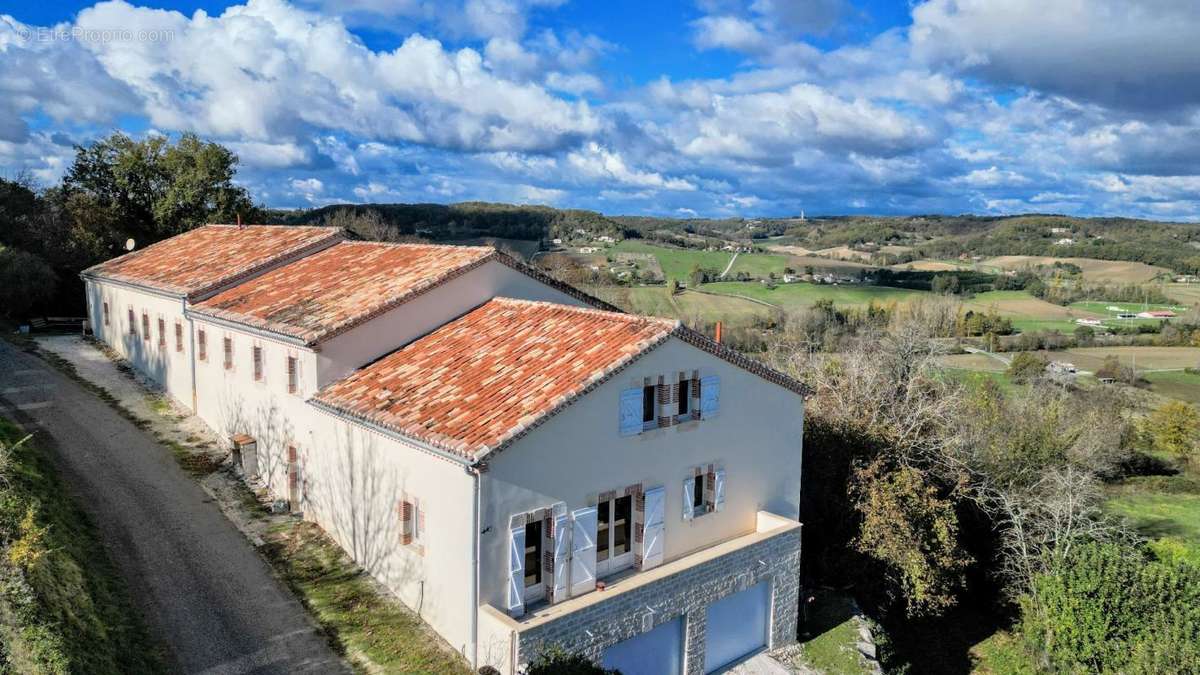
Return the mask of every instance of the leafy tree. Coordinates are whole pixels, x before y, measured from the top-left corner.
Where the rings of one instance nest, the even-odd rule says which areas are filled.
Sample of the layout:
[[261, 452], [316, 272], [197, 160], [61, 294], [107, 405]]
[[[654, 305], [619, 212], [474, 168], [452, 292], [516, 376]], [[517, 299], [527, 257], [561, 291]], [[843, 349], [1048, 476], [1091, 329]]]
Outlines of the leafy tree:
[[1092, 327], [1085, 325], [1079, 325], [1074, 330], [1074, 336], [1079, 344], [1083, 346], [1091, 344], [1095, 337], [1095, 332]]
[[1080, 544], [1062, 563], [1036, 578], [1031, 592], [1022, 599], [1024, 635], [1034, 649], [1041, 652], [1055, 672], [1139, 673], [1196, 672], [1200, 665], [1200, 567], [1147, 560], [1142, 551], [1126, 544]]
[[1007, 374], [1015, 382], [1023, 384], [1034, 380], [1041, 376], [1045, 371], [1047, 363], [1043, 357], [1033, 352], [1022, 351], [1015, 355], [1007, 370]]
[[938, 489], [921, 470], [910, 466], [890, 469], [881, 459], [858, 471], [855, 476], [856, 507], [862, 517], [861, 529], [855, 544], [859, 550], [885, 563], [903, 590], [908, 613], [912, 616], [939, 613], [955, 603], [955, 591], [963, 584], [963, 572], [972, 560], [958, 548], [958, 519], [953, 502], [938, 495]]
[[0, 250], [0, 313], [15, 318], [24, 318], [31, 309], [39, 306], [48, 301], [54, 295], [57, 278], [55, 273], [46, 262], [31, 253], [10, 248]]
[[75, 160], [64, 178], [64, 191], [76, 208], [82, 207], [107, 212], [110, 222], [116, 223], [120, 231], [111, 234], [117, 238], [132, 237], [142, 246], [210, 222], [234, 222], [239, 214], [248, 219], [256, 215], [246, 190], [232, 183], [239, 160], [234, 153], [217, 143], [203, 141], [193, 134], [185, 134], [174, 144], [166, 137], [156, 135], [137, 141], [119, 132], [90, 145], [77, 147]]
[[1179, 401], [1170, 401], [1152, 412], [1146, 422], [1146, 429], [1156, 449], [1169, 454], [1185, 464], [1191, 463], [1197, 453], [1197, 443], [1200, 438], [1200, 414], [1192, 405]]

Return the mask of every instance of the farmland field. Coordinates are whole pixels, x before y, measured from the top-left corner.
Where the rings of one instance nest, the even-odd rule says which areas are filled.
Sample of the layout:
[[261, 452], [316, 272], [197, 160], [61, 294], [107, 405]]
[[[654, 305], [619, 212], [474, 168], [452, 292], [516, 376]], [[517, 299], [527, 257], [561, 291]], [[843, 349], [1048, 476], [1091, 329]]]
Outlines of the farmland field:
[[788, 310], [810, 306], [818, 300], [829, 299], [839, 306], [863, 306], [873, 300], [881, 304], [904, 302], [916, 297], [930, 295], [926, 291], [859, 285], [822, 285], [802, 283], [780, 285], [773, 289], [767, 288], [764, 284], [752, 282], [717, 282], [703, 285], [703, 291], [748, 297]]
[[[624, 240], [611, 249], [614, 253], [642, 253], [655, 255], [667, 280], [676, 279], [686, 282], [694, 266], [712, 270], [723, 271], [733, 257], [732, 253], [725, 251], [709, 251], [694, 249], [681, 249], [654, 245], [635, 240]], [[729, 274], [735, 274], [740, 271], [763, 276], [771, 272], [782, 275], [785, 268], [789, 266], [788, 256], [771, 254], [756, 254], [744, 253], [739, 255]]]
[[[1136, 365], [1139, 371], [1166, 369], [1176, 369], [1180, 371], [1184, 368], [1200, 365], [1200, 348], [1188, 347], [1092, 347], [1050, 352], [1044, 351], [1036, 352], [1048, 360], [1072, 362], [1081, 370], [1094, 371], [1101, 366], [1108, 355], [1116, 356], [1123, 365]], [[984, 371], [1001, 371], [1006, 368], [999, 360], [979, 354], [962, 354], [942, 357], [942, 362], [950, 367]], [[1200, 376], [1193, 376], [1199, 383]]]
[[1084, 280], [1092, 282], [1125, 283], [1139, 283], [1149, 281], [1162, 274], [1171, 274], [1167, 269], [1138, 262], [1101, 260], [1088, 258], [1061, 258], [1042, 256], [1028, 256], [1012, 255], [995, 257], [983, 261], [982, 265], [1006, 269], [1020, 269], [1027, 266], [1038, 265], [1050, 265], [1057, 261], [1075, 264], [1081, 268]]
[[972, 270], [972, 265], [968, 263], [964, 263], [956, 261], [924, 259], [926, 260], [917, 260], [891, 266], [891, 269], [904, 271], [908, 270], [937, 272], [942, 271], [968, 271]]
[[[1151, 383], [1151, 390], [1163, 396], [1195, 404], [1200, 404], [1200, 375], [1196, 375], [1182, 371], [1147, 372], [1142, 376]], [[1195, 367], [1200, 364], [1191, 364]]]
[[1200, 284], [1169, 283], [1164, 285], [1163, 292], [1169, 297], [1190, 307], [1195, 305], [1200, 304]]
[[584, 289], [595, 296], [628, 311], [661, 317], [689, 319], [698, 318], [703, 321], [710, 323], [720, 320], [730, 326], [747, 325], [757, 318], [767, 316], [772, 310], [768, 307], [741, 298], [699, 293], [688, 291], [671, 297], [666, 286], [630, 287], [595, 286]]

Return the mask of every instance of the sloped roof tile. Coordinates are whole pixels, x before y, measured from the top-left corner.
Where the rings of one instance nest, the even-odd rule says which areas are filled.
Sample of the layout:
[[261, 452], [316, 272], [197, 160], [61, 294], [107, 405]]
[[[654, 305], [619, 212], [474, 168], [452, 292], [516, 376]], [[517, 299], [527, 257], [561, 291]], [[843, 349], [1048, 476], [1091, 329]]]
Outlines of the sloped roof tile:
[[346, 241], [276, 269], [211, 297], [192, 308], [193, 313], [241, 323], [302, 340], [311, 345], [361, 323], [421, 293], [494, 257], [497, 253], [491, 247], [479, 247]]
[[189, 231], [83, 270], [83, 276], [110, 279], [192, 298], [215, 290], [284, 260], [321, 248], [341, 238], [341, 229], [332, 227], [249, 225], [243, 226], [210, 224]]
[[313, 399], [314, 403], [425, 443], [468, 460], [478, 460], [659, 343], [680, 327], [677, 321], [534, 301], [495, 298], [453, 322], [328, 386]]

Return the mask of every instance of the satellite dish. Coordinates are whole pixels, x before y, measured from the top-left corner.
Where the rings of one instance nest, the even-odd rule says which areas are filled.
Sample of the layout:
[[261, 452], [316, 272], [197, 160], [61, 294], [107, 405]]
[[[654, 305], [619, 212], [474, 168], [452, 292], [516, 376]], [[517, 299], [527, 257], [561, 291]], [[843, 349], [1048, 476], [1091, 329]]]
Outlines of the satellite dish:
[[128, 251], [132, 251], [135, 247], [135, 242], [133, 238], [128, 238], [125, 244], [125, 249]]

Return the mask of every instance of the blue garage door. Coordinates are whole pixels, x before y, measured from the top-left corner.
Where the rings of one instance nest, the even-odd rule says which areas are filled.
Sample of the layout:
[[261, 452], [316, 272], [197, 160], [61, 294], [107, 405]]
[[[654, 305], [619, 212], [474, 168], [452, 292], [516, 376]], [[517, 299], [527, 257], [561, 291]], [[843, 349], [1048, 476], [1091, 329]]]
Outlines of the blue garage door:
[[769, 584], [764, 581], [748, 589], [725, 597], [710, 605], [707, 610], [705, 673], [713, 672], [761, 648], [766, 645], [770, 597]]
[[679, 675], [682, 671], [683, 633], [681, 617], [660, 625], [648, 632], [618, 643], [604, 650], [602, 658], [602, 667], [619, 670], [624, 675]]

